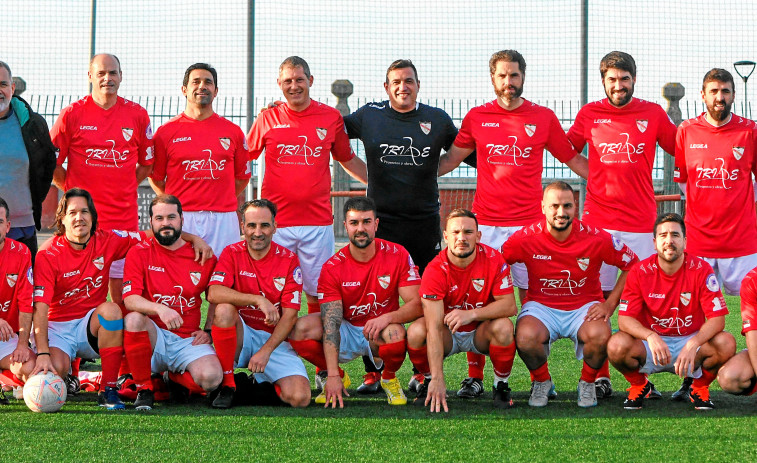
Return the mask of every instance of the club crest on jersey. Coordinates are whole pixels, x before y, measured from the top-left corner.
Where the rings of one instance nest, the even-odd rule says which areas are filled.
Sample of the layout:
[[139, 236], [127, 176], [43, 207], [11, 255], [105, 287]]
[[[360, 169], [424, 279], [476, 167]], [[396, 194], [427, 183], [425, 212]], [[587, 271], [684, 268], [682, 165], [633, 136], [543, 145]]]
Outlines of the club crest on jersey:
[[744, 153], [744, 147], [738, 147], [734, 146], [732, 149], [733, 154], [736, 160], [740, 160], [742, 157]]
[[273, 280], [274, 285], [278, 291], [279, 291], [283, 290], [285, 282], [285, 277], [275, 277]]
[[102, 270], [104, 267], [104, 258], [103, 256], [99, 256], [92, 261], [93, 265], [99, 270]]
[[6, 274], [6, 280], [10, 288], [14, 287], [16, 283], [18, 278], [18, 274]]
[[131, 128], [122, 127], [122, 132], [124, 139], [128, 142], [132, 138], [133, 132], [134, 130]]
[[531, 137], [534, 135], [536, 129], [536, 125], [534, 124], [524, 124], [525, 131], [528, 136]]
[[326, 138], [327, 134], [327, 129], [325, 128], [316, 128], [316, 133], [320, 140], [324, 140]]
[[691, 292], [682, 292], [680, 295], [680, 299], [681, 303], [685, 306], [688, 306], [691, 300]]
[[218, 138], [221, 145], [224, 150], [228, 150], [230, 146], [231, 141], [230, 138], [224, 137]]
[[423, 121], [425, 122], [419, 122], [420, 128], [424, 134], [428, 135], [430, 133], [431, 127], [431, 122], [427, 122]]
[[383, 289], [387, 289], [391, 281], [391, 279], [390, 275], [382, 275], [377, 278], [380, 285]]
[[485, 283], [485, 279], [472, 279], [472, 284], [474, 288], [477, 292], [481, 292], [483, 288]]
[[579, 268], [583, 271], [584, 271], [588, 268], [590, 260], [587, 256], [583, 258], [578, 258], [577, 261]]
[[638, 129], [641, 133], [644, 133], [646, 130], [648, 126], [648, 120], [636, 120], [636, 124]]
[[190, 278], [192, 282], [195, 286], [199, 284], [201, 277], [201, 272], [190, 272]]

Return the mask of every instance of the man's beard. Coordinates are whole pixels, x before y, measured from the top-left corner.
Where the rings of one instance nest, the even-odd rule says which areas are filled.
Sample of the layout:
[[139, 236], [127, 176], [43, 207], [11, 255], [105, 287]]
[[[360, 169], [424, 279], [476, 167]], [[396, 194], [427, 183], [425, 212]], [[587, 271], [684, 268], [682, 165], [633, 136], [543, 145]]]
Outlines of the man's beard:
[[[350, 238], [350, 242], [355, 246], [360, 249], [366, 248], [373, 242], [373, 238], [370, 237], [367, 233], [363, 232], [362, 233], [358, 232]], [[356, 240], [359, 237], [363, 237], [363, 236], [367, 238], [365, 242], [362, 243]]]
[[[164, 226], [157, 232], [159, 233], [154, 233], [155, 237], [159, 244], [166, 246], [171, 246], [180, 238], [181, 234], [181, 228], [177, 229], [169, 226]], [[161, 233], [165, 230], [172, 230], [172, 234], [168, 235], [164, 235]]]

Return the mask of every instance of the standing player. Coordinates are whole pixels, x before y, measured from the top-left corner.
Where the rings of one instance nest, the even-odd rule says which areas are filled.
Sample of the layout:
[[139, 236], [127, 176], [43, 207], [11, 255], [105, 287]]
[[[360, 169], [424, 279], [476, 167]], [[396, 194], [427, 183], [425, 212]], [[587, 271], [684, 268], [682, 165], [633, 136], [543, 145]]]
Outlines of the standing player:
[[[321, 314], [311, 314], [298, 320], [291, 337], [291, 343], [300, 355], [318, 367], [329, 372], [323, 391], [316, 399], [316, 403], [343, 407], [342, 395], [349, 383], [349, 379], [338, 366], [360, 356], [370, 355], [377, 367], [383, 365], [381, 384], [390, 405], [405, 405], [407, 400], [395, 375], [406, 355], [406, 333], [403, 325], [420, 317], [421, 310], [418, 292], [420, 277], [410, 255], [403, 247], [391, 242], [375, 238], [377, 224], [375, 204], [369, 197], [353, 197], [344, 203], [345, 226], [350, 242], [324, 264], [318, 287], [319, 298], [321, 302]], [[405, 302], [399, 306], [399, 297]]]
[[[32, 292], [33, 278], [31, 264], [31, 254], [28, 247], [6, 237], [11, 227], [9, 207], [6, 201], [0, 197], [0, 274], [6, 276], [0, 283], [0, 382], [17, 387], [22, 386], [34, 368], [35, 355], [28, 346], [32, 321]], [[6, 402], [0, 387], [0, 404]]]
[[[51, 131], [51, 139], [59, 151], [53, 182], [63, 192], [75, 187], [82, 188], [90, 192], [99, 210], [99, 224], [102, 230], [124, 230], [133, 232], [138, 230], [137, 188], [140, 182], [145, 179], [152, 169], [153, 158], [152, 131], [147, 111], [138, 104], [117, 96], [122, 77], [120, 62], [115, 55], [99, 54], [91, 58], [88, 75], [92, 88], [92, 93], [62, 110]], [[123, 275], [123, 260], [119, 259], [111, 267], [109, 287], [112, 302], [122, 304], [121, 289]], [[67, 168], [62, 167], [67, 160]]]
[[137, 390], [137, 396], [134, 405], [137, 410], [152, 410], [154, 398], [151, 374], [167, 371], [174, 374], [171, 379], [191, 390], [195, 385], [207, 392], [215, 390], [222, 381], [221, 365], [211, 345], [211, 337], [200, 328], [202, 299], [201, 294], [206, 291], [217, 258], [212, 257], [201, 264], [195, 261], [195, 252], [191, 244], [181, 238], [183, 220], [181, 202], [173, 195], [158, 195], [151, 202], [149, 212], [153, 237], [129, 251], [126, 259], [123, 294], [125, 305], [130, 312], [124, 318], [124, 348]]
[[216, 70], [208, 64], [198, 63], [188, 66], [183, 79], [182, 92], [186, 99], [185, 111], [161, 126], [155, 133], [155, 165], [149, 181], [158, 194], [172, 194], [180, 199], [184, 212], [184, 229], [201, 237], [209, 243], [215, 253], [219, 254], [228, 245], [239, 241], [239, 227], [236, 213], [238, 196], [244, 191], [251, 175], [243, 132], [237, 125], [215, 113], [212, 104], [218, 92]]
[[659, 216], [654, 225], [654, 239], [656, 254], [642, 261], [629, 272], [619, 310], [618, 325], [620, 330], [612, 336], [607, 347], [610, 360], [631, 384], [624, 408], [639, 409], [651, 389], [647, 374], [668, 371], [684, 377], [694, 377], [690, 397], [696, 409], [713, 409], [714, 405], [709, 398], [709, 385], [715, 380], [719, 368], [735, 353], [735, 340], [731, 334], [723, 331], [728, 310], [712, 268], [703, 259], [686, 254], [686, 228], [683, 220], [677, 213]]
[[746, 348], [727, 361], [719, 370], [717, 380], [723, 391], [737, 395], [753, 395], [757, 390], [757, 269], [752, 269], [746, 276], [742, 282], [740, 291], [741, 301], [742, 335], [745, 335]]
[[[669, 154], [674, 155], [676, 127], [660, 105], [633, 97], [636, 78], [636, 65], [632, 55], [618, 51], [613, 51], [604, 56], [600, 63], [600, 74], [607, 98], [584, 106], [578, 113], [567, 137], [579, 153], [588, 144], [589, 174], [582, 222], [593, 227], [601, 228], [629, 246], [641, 259], [654, 254], [654, 245], [647, 235], [657, 215], [652, 176], [657, 144]], [[600, 271], [600, 281], [606, 298], [617, 280], [618, 268], [604, 264]], [[612, 392], [607, 362], [603, 367], [596, 382], [597, 396], [602, 399], [611, 396]], [[627, 220], [629, 216], [636, 219]]]
[[429, 265], [422, 279], [421, 289], [423, 316], [408, 327], [408, 353], [417, 370], [426, 376], [415, 400], [416, 405], [429, 405], [432, 412], [448, 411], [443, 366], [444, 358], [459, 352], [473, 352], [481, 355], [489, 353], [495, 373], [493, 392], [494, 406], [508, 408], [513, 406], [510, 389], [507, 382], [512, 368], [516, 348], [513, 336], [513, 323], [507, 318], [517, 313], [509, 267], [497, 251], [479, 242], [481, 234], [474, 213], [463, 209], [455, 209], [448, 215], [444, 235], [447, 246]]
[[[566, 182], [556, 181], [544, 188], [542, 211], [547, 218], [523, 228], [512, 236], [501, 248], [507, 263], [524, 262], [528, 270], [529, 280], [528, 292], [516, 325], [516, 344], [520, 356], [530, 371], [532, 383], [529, 405], [536, 407], [546, 406], [549, 398], [556, 396], [547, 361], [551, 344], [559, 338], [570, 338], [574, 341], [576, 358], [584, 360], [578, 387], [578, 406], [583, 407], [597, 406], [595, 382], [598, 371], [606, 361], [606, 345], [611, 333], [608, 321], [619, 301], [628, 270], [639, 260], [630, 248], [600, 229], [586, 225], [575, 219], [576, 210], [573, 190]], [[599, 271], [603, 262], [620, 268], [621, 274], [608, 298], [604, 300], [599, 279]]]
[[321, 267], [334, 251], [333, 215], [330, 202], [331, 179], [329, 168], [329, 153], [345, 170], [363, 183], [367, 181], [365, 164], [352, 153], [341, 114], [335, 109], [311, 99], [308, 93], [314, 80], [306, 60], [292, 55], [280, 65], [277, 82], [287, 102], [265, 111], [255, 121], [247, 137], [251, 159], [257, 159], [265, 150], [265, 172], [261, 194], [278, 206], [277, 231], [273, 241], [297, 254], [302, 266], [303, 286], [310, 314], [319, 310], [316, 292]]
[[[521, 97], [525, 78], [526, 62], [521, 54], [513, 50], [504, 50], [493, 54], [489, 62], [491, 80], [497, 98], [493, 101], [472, 109], [464, 118], [461, 129], [451, 149], [440, 159], [439, 176], [450, 172], [475, 149], [477, 154], [477, 184], [472, 209], [480, 223], [481, 243], [497, 249], [516, 231], [540, 218], [539, 207], [542, 189], [543, 154], [545, 147], [557, 159], [583, 178], [588, 176], [588, 164], [586, 158], [577, 154], [571, 145], [552, 110], [535, 104]], [[457, 396], [472, 397], [483, 393], [483, 356], [477, 359], [469, 355], [469, 378], [465, 380]], [[522, 302], [529, 281], [525, 265], [517, 264], [511, 267], [512, 277]]]
[[277, 404], [283, 402], [295, 407], [306, 407], [310, 401], [310, 385], [304, 365], [291, 346], [286, 340], [297, 321], [302, 289], [302, 275], [297, 256], [285, 248], [271, 241], [276, 231], [276, 206], [268, 200], [260, 199], [246, 202], [241, 209], [244, 240], [228, 247], [223, 252], [211, 279], [208, 300], [217, 304], [213, 321], [212, 336], [223, 370], [223, 387], [212, 405], [217, 408], [230, 408], [236, 387], [233, 367], [246, 367], [255, 374], [258, 387], [249, 393], [256, 396], [259, 403]]

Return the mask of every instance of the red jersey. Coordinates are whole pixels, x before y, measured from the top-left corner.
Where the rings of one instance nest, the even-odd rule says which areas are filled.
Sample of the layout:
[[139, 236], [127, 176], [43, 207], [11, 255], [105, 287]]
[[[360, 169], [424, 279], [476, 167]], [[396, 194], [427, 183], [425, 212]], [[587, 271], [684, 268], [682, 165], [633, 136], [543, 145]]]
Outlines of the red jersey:
[[752, 176], [757, 173], [757, 129], [753, 121], [734, 115], [724, 126], [716, 127], [709, 123], [704, 115], [683, 122], [677, 131], [674, 181], [686, 184], [686, 208], [685, 221], [687, 229], [687, 251], [693, 255], [711, 258], [731, 258], [757, 253], [757, 221]]
[[31, 253], [25, 245], [6, 237], [3, 247], [0, 251], [0, 277], [4, 276], [0, 282], [0, 318], [8, 322], [15, 333], [19, 331], [19, 312], [33, 313], [32, 297], [33, 275], [31, 265]]
[[247, 137], [251, 159], [257, 159], [265, 149], [265, 173], [262, 186], [262, 196], [274, 202], [280, 208], [276, 218], [277, 226], [320, 226], [333, 224], [330, 195], [331, 187], [331, 176], [329, 168], [329, 151], [336, 162], [348, 161], [354, 157], [341, 115], [336, 109], [312, 100], [310, 105], [301, 112], [292, 111], [286, 103], [268, 110], [257, 117]]
[[599, 272], [603, 262], [616, 267], [625, 272], [639, 260], [630, 248], [601, 229], [584, 224], [577, 220], [573, 221], [570, 236], [563, 242], [557, 241], [547, 230], [546, 220], [543, 220], [523, 228], [511, 236], [503, 245], [501, 250], [506, 261], [511, 265], [517, 262], [523, 262], [527, 266], [529, 283], [526, 300], [534, 301], [555, 309], [568, 311], [575, 310], [592, 301], [604, 301], [599, 276]]
[[249, 180], [251, 172], [247, 156], [247, 149], [242, 130], [235, 124], [215, 113], [209, 118], [202, 120], [194, 119], [183, 113], [176, 116], [159, 128], [155, 135], [155, 161], [151, 178], [157, 181], [166, 181], [165, 192], [178, 197], [184, 211], [201, 211], [232, 212], [237, 209], [235, 180]]
[[89, 95], [63, 109], [49, 133], [53, 142], [59, 150], [57, 165], [61, 166], [68, 159], [65, 188], [82, 187], [91, 193], [98, 211], [98, 225], [104, 229], [124, 229], [134, 231], [138, 228], [136, 164], [149, 165], [153, 163], [152, 131], [147, 111], [138, 104], [120, 97], [114, 106], [106, 110], [97, 105]]
[[[242, 241], [225, 247], [221, 255], [208, 285], [222, 285], [243, 293], [259, 295], [264, 297], [278, 309], [280, 315], [283, 315], [283, 309], [290, 309], [296, 312], [300, 310], [302, 287], [302, 274], [297, 256], [287, 249], [273, 242], [267, 254], [260, 260], [253, 259], [249, 254], [246, 241]], [[276, 327], [266, 325], [264, 313], [256, 306], [237, 306], [240, 315], [245, 323], [252, 328], [272, 333]]]
[[757, 330], [757, 269], [752, 269], [745, 277], [742, 282], [740, 291], [741, 301], [742, 335], [746, 335], [747, 332]]
[[128, 232], [116, 230], [112, 231], [98, 229], [94, 234], [85, 248], [80, 250], [73, 249], [64, 236], [54, 236], [42, 244], [36, 256], [34, 286], [34, 302], [41, 302], [49, 305], [48, 321], [68, 321], [84, 317], [88, 311], [106, 301], [110, 268], [113, 261], [123, 259], [130, 248], [143, 240], [145, 236], [143, 232]]
[[358, 262], [351, 256], [348, 245], [341, 249], [323, 265], [318, 285], [318, 297], [321, 304], [336, 301], [342, 301], [345, 320], [356, 326], [364, 326], [366, 322], [382, 315], [399, 309], [399, 287], [419, 285], [421, 280], [417, 268], [408, 252], [401, 245], [375, 238], [376, 253], [372, 259], [367, 262]]
[[606, 99], [585, 105], [578, 113], [572, 126], [568, 132], [568, 138], [577, 151], [582, 151], [585, 145], [589, 143], [589, 177], [587, 183], [587, 193], [582, 220], [585, 224], [606, 229], [639, 233], [646, 233], [652, 230], [657, 213], [652, 177], [657, 144], [670, 154], [674, 154], [676, 127], [659, 104], [635, 98], [623, 108], [616, 108]]
[[[513, 293], [513, 284], [509, 267], [500, 253], [486, 245], [478, 242], [475, 259], [467, 267], [461, 268], [450, 262], [446, 249], [442, 250], [427, 266], [422, 278], [420, 293], [422, 298], [430, 300], [442, 300], [444, 304], [444, 313], [446, 314], [454, 310], [473, 310], [486, 306], [495, 300], [495, 296]], [[474, 331], [480, 322], [473, 322], [461, 327], [458, 331], [465, 332]]]
[[[184, 338], [188, 337], [194, 332], [200, 329], [202, 300], [201, 294], [207, 290], [209, 280], [216, 261], [215, 257], [210, 258], [202, 265], [195, 261], [195, 252], [191, 243], [187, 243], [177, 250], [169, 250], [157, 243], [156, 239], [152, 238], [128, 251], [124, 269], [123, 298], [133, 295], [138, 295], [152, 302], [164, 305], [179, 313], [183, 320], [182, 326], [172, 332]], [[150, 316], [157, 326], [165, 330], [166, 326], [158, 316]]]
[[696, 333], [708, 318], [728, 315], [728, 310], [713, 269], [707, 262], [697, 257], [684, 253], [684, 264], [674, 275], [667, 275], [658, 266], [658, 258], [656, 254], [642, 261], [631, 269], [628, 275], [619, 307], [619, 315], [634, 317], [644, 326], [663, 336], [686, 336]]
[[526, 100], [517, 109], [510, 111], [503, 109], [496, 100], [470, 110], [464, 119], [454, 144], [462, 148], [477, 149], [477, 184], [472, 209], [481, 224], [496, 226], [521, 226], [539, 219], [541, 212], [543, 157], [545, 147], [562, 163], [569, 161], [577, 154], [570, 144], [553, 111]]

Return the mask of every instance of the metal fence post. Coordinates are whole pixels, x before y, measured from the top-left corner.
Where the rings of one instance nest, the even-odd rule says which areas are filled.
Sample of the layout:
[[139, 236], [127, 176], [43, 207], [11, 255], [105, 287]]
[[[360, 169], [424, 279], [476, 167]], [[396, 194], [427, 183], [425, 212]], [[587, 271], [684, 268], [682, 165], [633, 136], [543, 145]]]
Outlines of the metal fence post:
[[[332, 83], [331, 92], [337, 97], [337, 103], [335, 107], [344, 117], [351, 113], [347, 100], [353, 93], [353, 84], [348, 80], [337, 80]], [[350, 186], [351, 178], [338, 162], [334, 162], [332, 169], [332, 191], [346, 191], [350, 190]], [[337, 197], [332, 198], [332, 205], [334, 212], [334, 233], [336, 238], [341, 238], [345, 237], [344, 228], [342, 224], [343, 220], [342, 208], [347, 198]]]
[[[668, 102], [667, 114], [677, 127], [683, 120], [679, 102], [685, 94], [685, 87], [680, 83], [667, 83], [662, 88], [662, 95]], [[681, 191], [673, 180], [674, 170], [674, 157], [664, 153], [663, 195], [676, 194]], [[672, 202], [663, 202], [659, 208], [660, 212], [675, 212], [682, 213], [682, 202], [680, 205]]]

